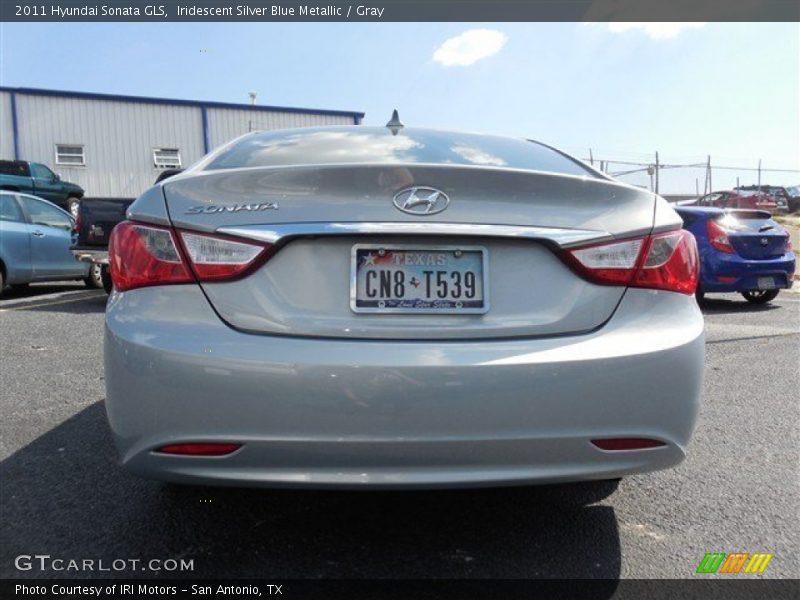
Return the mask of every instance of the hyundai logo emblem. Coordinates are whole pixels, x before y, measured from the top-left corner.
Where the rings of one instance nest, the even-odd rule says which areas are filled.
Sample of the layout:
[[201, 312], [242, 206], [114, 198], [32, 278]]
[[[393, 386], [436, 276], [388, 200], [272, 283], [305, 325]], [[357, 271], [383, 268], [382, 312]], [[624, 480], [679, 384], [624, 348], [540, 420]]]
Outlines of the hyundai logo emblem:
[[450, 200], [446, 193], [434, 188], [418, 186], [405, 189], [394, 195], [393, 202], [396, 208], [403, 212], [414, 215], [423, 216], [431, 215], [440, 213], [448, 207]]

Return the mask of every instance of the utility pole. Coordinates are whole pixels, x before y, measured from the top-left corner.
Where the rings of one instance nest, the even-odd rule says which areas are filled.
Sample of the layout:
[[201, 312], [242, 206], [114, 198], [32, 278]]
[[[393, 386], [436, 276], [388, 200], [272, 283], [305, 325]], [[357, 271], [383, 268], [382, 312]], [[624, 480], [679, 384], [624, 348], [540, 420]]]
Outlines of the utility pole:
[[659, 192], [659, 172], [660, 168], [658, 151], [656, 151], [655, 156], [655, 193], [658, 194]]
[[589, 155], [590, 163], [593, 167], [594, 166], [593, 155], [592, 150], [593, 149], [589, 148]]
[[695, 179], [696, 195], [698, 197], [700, 196], [699, 191], [699, 178], [696, 177]]
[[760, 192], [761, 180], [761, 171], [762, 161], [763, 160], [759, 159], [758, 166], [758, 182], [759, 190]]

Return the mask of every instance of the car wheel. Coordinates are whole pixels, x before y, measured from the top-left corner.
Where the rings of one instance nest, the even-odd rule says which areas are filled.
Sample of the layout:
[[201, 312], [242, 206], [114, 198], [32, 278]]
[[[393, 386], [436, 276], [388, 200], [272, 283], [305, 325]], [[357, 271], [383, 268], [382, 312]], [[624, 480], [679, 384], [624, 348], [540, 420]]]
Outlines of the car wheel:
[[698, 304], [702, 304], [704, 302], [705, 294], [705, 293], [698, 288], [695, 293], [696, 300]]
[[72, 216], [73, 218], [77, 218], [80, 204], [80, 199], [76, 197], [72, 196], [67, 199], [67, 207], [68, 211]]
[[104, 288], [102, 274], [104, 265], [93, 263], [90, 269], [87, 277], [83, 280], [87, 287], [98, 289]]
[[742, 296], [749, 302], [755, 304], [764, 304], [769, 302], [776, 298], [780, 290], [753, 290], [751, 291], [747, 291], [741, 292]]

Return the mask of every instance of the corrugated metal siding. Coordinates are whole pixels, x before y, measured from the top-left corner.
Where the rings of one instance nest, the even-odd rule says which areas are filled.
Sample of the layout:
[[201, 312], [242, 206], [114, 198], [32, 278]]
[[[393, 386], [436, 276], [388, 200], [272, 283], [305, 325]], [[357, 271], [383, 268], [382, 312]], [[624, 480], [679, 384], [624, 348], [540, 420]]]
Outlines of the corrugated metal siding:
[[11, 94], [8, 92], [0, 92], [0, 159], [4, 159], [8, 160], [14, 158], [13, 151], [13, 130], [11, 112]]
[[[179, 148], [184, 166], [203, 157], [201, 110], [192, 107], [131, 103], [17, 94], [17, 111], [20, 136], [19, 145], [21, 158], [47, 164], [65, 179], [80, 184], [88, 196], [135, 197], [151, 186], [160, 171], [153, 166], [152, 150], [157, 147]], [[55, 161], [55, 144], [83, 144], [86, 163], [84, 167], [57, 165]]]
[[[199, 106], [171, 104], [166, 101], [150, 102], [86, 98], [18, 91], [16, 97], [20, 159], [44, 163], [67, 180], [81, 185], [89, 197], [136, 197], [152, 185], [160, 171], [153, 166], [153, 148], [179, 148], [184, 168], [200, 159], [204, 153], [202, 110]], [[213, 107], [207, 110], [211, 149], [249, 131], [297, 127], [354, 124], [354, 116], [298, 113], [286, 111]], [[2, 91], [0, 95], [0, 150], [2, 158], [13, 158], [13, 145], [10, 92]], [[55, 164], [55, 144], [72, 144], [84, 146], [86, 165], [82, 167]]]
[[210, 108], [208, 112], [209, 127], [212, 147], [217, 147], [239, 136], [252, 131], [304, 127], [342, 125], [354, 125], [354, 118], [347, 116], [310, 114], [252, 110], [241, 110]]

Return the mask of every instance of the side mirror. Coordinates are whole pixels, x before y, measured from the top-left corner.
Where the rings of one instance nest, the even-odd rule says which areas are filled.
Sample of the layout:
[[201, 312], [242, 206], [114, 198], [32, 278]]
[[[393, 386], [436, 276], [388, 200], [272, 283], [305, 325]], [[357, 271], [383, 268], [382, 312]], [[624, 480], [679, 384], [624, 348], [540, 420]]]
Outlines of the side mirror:
[[61, 176], [59, 173], [55, 173], [57, 174], [54, 174], [54, 181], [59, 182], [57, 181], [61, 181]]

